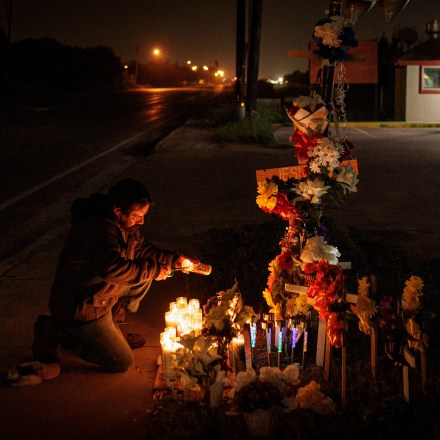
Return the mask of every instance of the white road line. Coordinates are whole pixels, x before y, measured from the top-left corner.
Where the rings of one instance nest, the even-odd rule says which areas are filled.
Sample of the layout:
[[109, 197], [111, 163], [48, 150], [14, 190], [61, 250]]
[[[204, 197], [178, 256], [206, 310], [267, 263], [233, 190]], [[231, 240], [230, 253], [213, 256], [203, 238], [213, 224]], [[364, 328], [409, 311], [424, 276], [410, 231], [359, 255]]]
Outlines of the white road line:
[[0, 204], [0, 210], [4, 209], [14, 204], [20, 200], [46, 187], [56, 181], [61, 179], [83, 167], [108, 154], [131, 142], [145, 134], [148, 130], [139, 133], [102, 152], [71, 168], [35, 186], [29, 190], [22, 193]]
[[367, 136], [374, 138], [375, 138], [377, 137], [372, 134], [366, 131], [359, 128], [355, 127], [356, 130], [366, 135]]

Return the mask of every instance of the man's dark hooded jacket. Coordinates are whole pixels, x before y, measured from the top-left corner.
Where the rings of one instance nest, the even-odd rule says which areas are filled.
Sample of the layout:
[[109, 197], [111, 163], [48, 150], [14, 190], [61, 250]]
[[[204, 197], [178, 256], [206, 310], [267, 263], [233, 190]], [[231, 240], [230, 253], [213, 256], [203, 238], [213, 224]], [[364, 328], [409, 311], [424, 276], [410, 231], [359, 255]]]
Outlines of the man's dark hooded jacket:
[[87, 321], [99, 318], [110, 310], [121, 296], [129, 294], [130, 288], [151, 283], [160, 273], [161, 265], [171, 265], [178, 254], [162, 250], [147, 242], [139, 231], [126, 234], [126, 238], [116, 222], [110, 201], [106, 195], [94, 194], [90, 198], [78, 199], [72, 204], [72, 226], [61, 253], [49, 302], [49, 308], [53, 317], [69, 321]]

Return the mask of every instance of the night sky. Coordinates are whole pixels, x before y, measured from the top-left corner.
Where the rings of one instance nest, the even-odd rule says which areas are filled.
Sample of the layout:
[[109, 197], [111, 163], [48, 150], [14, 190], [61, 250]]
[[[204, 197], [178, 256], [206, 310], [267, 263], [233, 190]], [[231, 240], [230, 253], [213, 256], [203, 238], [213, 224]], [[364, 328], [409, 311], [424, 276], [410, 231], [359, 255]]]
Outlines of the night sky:
[[[216, 60], [229, 78], [235, 75], [236, 1], [232, 0], [28, 0], [12, 0], [13, 7], [12, 32], [12, 41], [28, 38], [48, 37], [68, 45], [84, 47], [109, 46], [123, 62], [135, 59], [139, 46], [139, 62], [146, 62], [154, 46], [160, 47], [164, 57], [183, 66], [188, 59], [195, 64], [206, 64], [212, 66]], [[315, 22], [324, 16], [324, 11], [329, 5], [329, 0], [264, 0], [263, 9], [259, 78], [274, 79], [297, 70], [307, 71], [307, 61], [288, 59], [288, 49], [307, 49]], [[440, 0], [411, 0], [406, 7], [396, 19], [386, 24], [377, 6], [362, 18], [354, 27], [358, 39], [375, 39], [385, 34], [389, 37], [396, 28], [410, 27], [415, 28], [422, 39], [426, 37], [424, 25], [432, 19], [440, 19]], [[7, 27], [6, 10], [10, 0], [0, 0], [1, 12], [0, 23], [6, 31]]]

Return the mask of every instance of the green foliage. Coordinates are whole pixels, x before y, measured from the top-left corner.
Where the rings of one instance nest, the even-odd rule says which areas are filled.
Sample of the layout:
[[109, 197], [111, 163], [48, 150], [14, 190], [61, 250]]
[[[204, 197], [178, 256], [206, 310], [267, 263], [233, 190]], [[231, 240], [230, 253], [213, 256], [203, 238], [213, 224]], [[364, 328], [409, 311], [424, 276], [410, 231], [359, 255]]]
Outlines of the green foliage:
[[236, 142], [257, 143], [270, 146], [276, 145], [273, 128], [273, 124], [270, 115], [263, 115], [263, 114], [245, 118], [241, 121], [237, 121], [231, 122], [217, 129], [217, 139], [230, 142]]

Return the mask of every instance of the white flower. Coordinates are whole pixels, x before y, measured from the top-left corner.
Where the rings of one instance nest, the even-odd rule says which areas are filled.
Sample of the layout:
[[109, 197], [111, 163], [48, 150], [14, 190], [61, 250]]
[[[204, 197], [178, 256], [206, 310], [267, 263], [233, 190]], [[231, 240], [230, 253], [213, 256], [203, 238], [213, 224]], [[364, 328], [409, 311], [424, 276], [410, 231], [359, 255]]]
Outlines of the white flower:
[[282, 392], [285, 387], [285, 383], [283, 379], [283, 374], [279, 368], [275, 367], [260, 367], [260, 379], [262, 382], [266, 382], [270, 383], [278, 388]]
[[318, 161], [314, 160], [309, 163], [309, 167], [311, 171], [311, 172], [316, 173], [321, 173], [321, 169], [319, 164]]
[[315, 111], [315, 108], [319, 105], [325, 105], [325, 103], [321, 96], [316, 93], [311, 96], [306, 96], [302, 95], [294, 99], [293, 104], [296, 107], [302, 108], [306, 107], [310, 107], [311, 111]]
[[311, 203], [315, 204], [319, 204], [321, 200], [319, 199], [326, 193], [330, 186], [325, 186], [323, 181], [316, 177], [313, 181], [307, 180], [299, 183], [295, 185], [294, 191], [300, 196], [295, 198], [294, 202], [301, 201], [310, 200]]
[[[312, 159], [309, 165], [310, 169], [314, 172], [321, 172], [320, 167], [324, 167], [331, 173], [335, 168], [339, 168], [341, 155], [343, 151], [343, 147], [340, 143], [329, 138], [323, 138], [318, 140], [316, 145], [308, 150], [308, 156]], [[319, 171], [314, 171], [315, 169], [319, 169]]]
[[251, 368], [246, 371], [246, 372], [242, 371], [238, 372], [236, 376], [235, 385], [237, 389], [239, 389], [244, 386], [252, 382], [256, 379], [256, 374], [255, 370]]
[[346, 164], [348, 165], [340, 166], [339, 173], [336, 178], [336, 181], [340, 183], [344, 191], [344, 195], [347, 191], [350, 192], [357, 192], [356, 184], [359, 182], [358, 175], [351, 165], [352, 164]]
[[311, 263], [315, 261], [320, 261], [323, 259], [327, 260], [329, 264], [336, 265], [338, 264], [338, 259], [341, 255], [337, 248], [330, 245], [325, 242], [323, 236], [316, 236], [308, 239], [304, 248], [299, 258], [305, 263]]
[[299, 369], [297, 365], [295, 364], [290, 364], [284, 369], [283, 374], [284, 381], [289, 384], [295, 385], [299, 383]]

